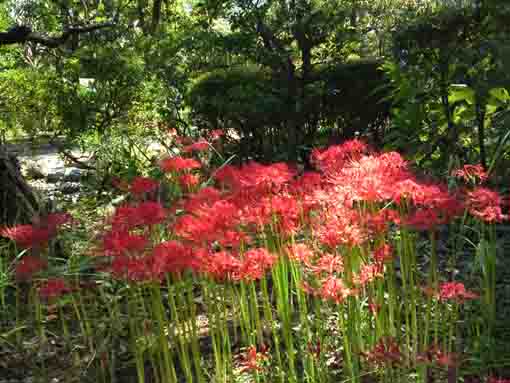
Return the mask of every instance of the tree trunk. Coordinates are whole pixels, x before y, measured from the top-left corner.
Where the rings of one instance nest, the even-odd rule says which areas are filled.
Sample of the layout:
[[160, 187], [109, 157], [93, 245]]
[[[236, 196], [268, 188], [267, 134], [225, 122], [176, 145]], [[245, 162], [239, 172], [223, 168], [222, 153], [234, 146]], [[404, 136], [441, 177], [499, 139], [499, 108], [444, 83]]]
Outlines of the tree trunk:
[[15, 156], [8, 153], [5, 147], [0, 144], [0, 226], [11, 225], [22, 222], [26, 223], [31, 222], [33, 216], [39, 212], [41, 206], [38, 198], [22, 176]]

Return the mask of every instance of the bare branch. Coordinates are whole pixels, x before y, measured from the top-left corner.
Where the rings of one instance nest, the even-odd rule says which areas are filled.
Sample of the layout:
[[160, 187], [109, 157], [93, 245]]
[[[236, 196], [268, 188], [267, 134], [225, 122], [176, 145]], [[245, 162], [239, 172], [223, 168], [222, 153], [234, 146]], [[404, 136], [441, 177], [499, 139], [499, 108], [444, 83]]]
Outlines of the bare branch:
[[103, 23], [84, 26], [79, 26], [67, 27], [60, 36], [56, 37], [50, 36], [46, 34], [35, 32], [28, 26], [16, 26], [10, 29], [6, 32], [0, 32], [0, 46], [5, 45], [32, 42], [37, 43], [52, 48], [56, 48], [61, 45], [62, 45], [72, 36], [84, 33], [88, 33], [96, 30], [113, 27], [115, 24], [112, 22], [107, 22]]

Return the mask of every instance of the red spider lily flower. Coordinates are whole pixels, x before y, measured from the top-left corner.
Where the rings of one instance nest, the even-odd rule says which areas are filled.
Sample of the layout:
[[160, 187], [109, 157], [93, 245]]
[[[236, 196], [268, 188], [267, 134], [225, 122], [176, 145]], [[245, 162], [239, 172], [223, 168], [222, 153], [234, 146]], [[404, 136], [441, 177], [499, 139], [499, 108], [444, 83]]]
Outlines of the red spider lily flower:
[[22, 257], [20, 261], [16, 264], [16, 277], [18, 281], [27, 281], [31, 279], [33, 275], [41, 271], [47, 267], [47, 262], [36, 256], [27, 255]]
[[378, 263], [379, 264], [366, 264], [362, 266], [358, 273], [354, 275], [353, 280], [354, 284], [360, 286], [364, 286], [369, 283], [373, 282], [377, 278], [382, 278], [384, 274], [384, 269], [383, 265]]
[[145, 201], [138, 204], [136, 208], [138, 217], [142, 225], [154, 225], [159, 224], [165, 221], [168, 215], [168, 212], [160, 203], [152, 201]]
[[362, 353], [369, 363], [379, 364], [380, 365], [389, 364], [393, 365], [401, 363], [403, 356], [400, 350], [400, 348], [396, 340], [390, 336], [386, 338], [381, 338], [371, 351], [366, 352]]
[[382, 264], [382, 263], [391, 262], [393, 259], [393, 248], [389, 245], [385, 243], [376, 248], [373, 252], [373, 257], [376, 262]]
[[240, 268], [235, 276], [234, 276], [236, 280], [248, 280], [248, 281], [261, 279], [277, 260], [276, 256], [270, 253], [265, 248], [257, 248], [255, 249], [251, 249], [244, 253]]
[[186, 247], [181, 243], [177, 241], [171, 240], [159, 244], [153, 249], [152, 256], [152, 271], [154, 276], [162, 276], [167, 273], [180, 274], [187, 270], [198, 269], [198, 264], [197, 260], [193, 255], [191, 249]]
[[168, 213], [160, 203], [152, 201], [145, 201], [133, 206], [126, 205], [118, 207], [110, 220], [112, 227], [117, 231], [128, 230], [139, 226], [160, 224], [166, 220]]
[[186, 211], [191, 212], [199, 209], [204, 206], [210, 206], [222, 198], [221, 196], [221, 192], [213, 187], [206, 187], [201, 189], [195, 193], [187, 197], [187, 199], [183, 201], [183, 209]]
[[188, 145], [192, 143], [193, 141], [193, 139], [191, 137], [181, 136], [176, 135], [174, 139], [176, 144], [183, 145]]
[[441, 284], [439, 292], [439, 299], [444, 300], [442, 301], [449, 300], [453, 300], [457, 301], [461, 303], [466, 300], [471, 299], [475, 299], [479, 297], [476, 293], [470, 292], [466, 290], [464, 284], [457, 282], [449, 282]]
[[510, 378], [506, 379], [508, 378], [494, 377], [493, 376], [488, 378], [487, 383], [510, 383]]
[[198, 169], [202, 167], [201, 163], [194, 159], [190, 158], [186, 158], [179, 156], [169, 157], [161, 160], [159, 165], [163, 172], [177, 172], [187, 170]]
[[314, 345], [312, 342], [308, 342], [307, 347], [309, 353], [313, 355], [316, 359], [320, 358], [321, 352], [322, 350], [320, 338]]
[[252, 243], [252, 238], [246, 233], [241, 231], [227, 230], [220, 234], [223, 234], [217, 238], [218, 242], [223, 248], [227, 248], [238, 249], [243, 245]]
[[331, 300], [338, 304], [343, 302], [348, 296], [352, 296], [356, 294], [355, 290], [347, 288], [341, 279], [334, 276], [329, 276], [324, 280], [320, 289], [317, 293], [324, 299]]
[[109, 270], [114, 278], [121, 279], [132, 282], [143, 282], [157, 279], [160, 277], [154, 275], [152, 267], [152, 258], [148, 257], [139, 257], [118, 256], [114, 257], [110, 266]]
[[58, 229], [61, 226], [66, 224], [75, 222], [72, 216], [68, 213], [51, 213], [46, 216], [39, 218], [39, 223], [37, 224], [41, 227], [46, 227]]
[[343, 265], [343, 258], [338, 254], [334, 254], [326, 253], [317, 260], [316, 264], [309, 267], [311, 271], [317, 275], [324, 273], [328, 274], [328, 275], [336, 273], [340, 273], [344, 270]]
[[423, 208], [415, 211], [409, 216], [403, 220], [404, 224], [413, 228], [419, 231], [423, 231], [436, 230], [437, 226], [443, 223], [443, 220], [439, 216], [438, 212], [433, 209]]
[[224, 131], [220, 129], [218, 129], [211, 131], [209, 134], [209, 136], [212, 141], [215, 141], [219, 139], [225, 135], [225, 133]]
[[209, 149], [210, 147], [210, 143], [204, 139], [200, 139], [200, 140], [184, 147], [182, 148], [183, 152], [187, 153], [195, 151], [204, 151]]
[[316, 168], [324, 172], [332, 173], [341, 169], [344, 165], [350, 161], [359, 159], [363, 154], [368, 153], [369, 149], [367, 144], [359, 140], [349, 140], [340, 145], [332, 146], [324, 150], [315, 149], [312, 151], [310, 160]]
[[369, 310], [374, 316], [377, 315], [382, 307], [382, 305], [380, 304], [375, 303], [370, 299], [369, 298], [368, 308]]
[[178, 176], [178, 181], [181, 186], [185, 189], [190, 190], [200, 184], [200, 179], [199, 175], [189, 174], [191, 173], [187, 173], [182, 175]]
[[49, 279], [43, 283], [39, 290], [39, 295], [43, 298], [55, 298], [67, 293], [71, 292], [71, 289], [67, 286], [65, 280], [58, 278], [52, 278], [54, 279]]
[[134, 178], [130, 185], [129, 190], [132, 194], [139, 196], [143, 195], [145, 193], [149, 193], [155, 191], [159, 186], [159, 182], [151, 178], [138, 176]]
[[483, 187], [478, 187], [467, 193], [467, 199], [466, 204], [471, 215], [485, 222], [499, 222], [506, 218], [502, 213], [501, 209], [502, 203], [502, 199], [498, 193], [487, 188]]
[[314, 257], [313, 252], [306, 244], [295, 244], [287, 248], [287, 253], [290, 260], [301, 263], [310, 267], [313, 257]]
[[452, 176], [458, 178], [462, 179], [466, 182], [470, 182], [475, 184], [478, 183], [483, 183], [489, 178], [487, 173], [481, 164], [473, 165], [466, 164], [461, 169], [457, 169], [452, 172]]
[[110, 231], [104, 236], [103, 241], [103, 248], [106, 255], [122, 255], [142, 253], [146, 247], [148, 242], [147, 238], [143, 236], [139, 235], [132, 234], [126, 231]]
[[242, 362], [242, 367], [241, 372], [259, 372], [264, 370], [262, 363], [269, 359], [268, 348], [264, 346], [261, 347], [261, 351], [258, 352], [256, 346], [253, 345], [248, 348], [246, 353]]
[[13, 227], [5, 227], [0, 229], [0, 236], [8, 238], [15, 242], [19, 246], [25, 248], [32, 248], [46, 243], [55, 236], [55, 227], [36, 227], [33, 225], [18, 225]]
[[202, 266], [202, 271], [209, 275], [214, 279], [218, 281], [234, 280], [234, 276], [239, 275], [240, 269], [242, 264], [239, 258], [226, 251], [222, 251], [214, 253], [210, 252], [205, 249], [202, 249], [196, 252], [196, 257], [200, 259]]

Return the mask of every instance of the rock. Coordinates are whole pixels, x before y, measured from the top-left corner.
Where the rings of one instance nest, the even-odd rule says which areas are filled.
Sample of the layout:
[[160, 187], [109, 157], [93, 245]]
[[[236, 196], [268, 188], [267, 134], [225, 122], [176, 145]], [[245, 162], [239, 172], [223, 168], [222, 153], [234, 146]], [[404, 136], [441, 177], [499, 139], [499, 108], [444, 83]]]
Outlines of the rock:
[[80, 192], [81, 188], [81, 184], [78, 182], [66, 182], [61, 185], [60, 184], [59, 190], [62, 194], [67, 195], [74, 194]]
[[60, 181], [65, 182], [79, 182], [82, 176], [83, 172], [81, 169], [73, 167], [69, 168], [58, 168], [58, 170], [48, 174], [46, 178], [48, 183], [56, 183]]

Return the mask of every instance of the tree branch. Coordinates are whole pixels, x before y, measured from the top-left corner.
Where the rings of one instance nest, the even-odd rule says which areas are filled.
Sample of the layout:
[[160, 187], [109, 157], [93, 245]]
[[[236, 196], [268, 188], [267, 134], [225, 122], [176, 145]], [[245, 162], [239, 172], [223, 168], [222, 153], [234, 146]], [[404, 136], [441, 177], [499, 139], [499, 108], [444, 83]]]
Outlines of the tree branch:
[[41, 33], [32, 31], [31, 27], [23, 25], [13, 27], [6, 32], [0, 32], [0, 46], [5, 45], [32, 42], [37, 43], [52, 48], [56, 48], [61, 45], [62, 45], [71, 37], [79, 34], [86, 33], [101, 29], [113, 27], [115, 24], [112, 22], [107, 22], [103, 23], [84, 26], [67, 27], [60, 36], [54, 37]]

